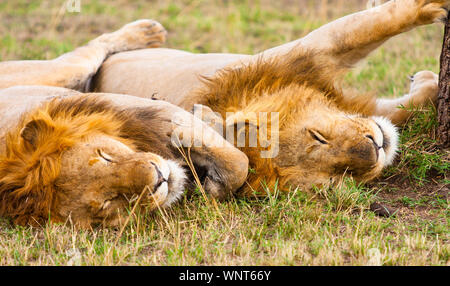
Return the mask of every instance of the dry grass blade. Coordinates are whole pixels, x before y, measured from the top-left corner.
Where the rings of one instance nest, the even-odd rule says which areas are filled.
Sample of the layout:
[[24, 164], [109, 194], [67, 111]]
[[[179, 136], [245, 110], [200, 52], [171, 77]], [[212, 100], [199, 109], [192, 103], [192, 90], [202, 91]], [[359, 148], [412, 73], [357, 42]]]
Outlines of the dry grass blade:
[[145, 193], [148, 191], [149, 187], [147, 186], [146, 186], [138, 198], [129, 214], [121, 228], [113, 244], [108, 250], [107, 254], [105, 255], [105, 259], [109, 259], [111, 251], [115, 248], [124, 231], [135, 211]]
[[[210, 200], [209, 200], [196, 171], [190, 154], [190, 148], [188, 148], [188, 154], [180, 147], [181, 145], [182, 147], [180, 139], [176, 136], [178, 141], [176, 145], [178, 150], [183, 157], [185, 161], [188, 165], [194, 177], [195, 182], [197, 187], [201, 193], [204, 199], [208, 206], [210, 206]], [[211, 202], [216, 212], [227, 227], [228, 228], [230, 229], [230, 227], [224, 218], [217, 204], [217, 201], [213, 198], [211, 198]]]

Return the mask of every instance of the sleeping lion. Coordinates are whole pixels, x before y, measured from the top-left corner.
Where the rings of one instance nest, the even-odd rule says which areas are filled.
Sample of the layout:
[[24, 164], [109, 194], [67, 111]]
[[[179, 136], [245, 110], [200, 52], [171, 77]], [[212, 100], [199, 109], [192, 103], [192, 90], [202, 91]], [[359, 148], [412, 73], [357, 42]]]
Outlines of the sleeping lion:
[[[194, 54], [177, 50], [158, 48], [165, 41], [165, 30], [155, 21], [143, 20], [129, 24], [117, 32], [103, 35], [83, 47], [50, 61], [25, 61], [0, 63], [0, 180], [0, 215], [12, 217], [17, 223], [70, 220], [78, 225], [87, 227], [96, 224], [112, 226], [122, 223], [127, 207], [137, 200], [150, 209], [170, 206], [177, 199], [192, 180], [185, 162], [191, 160], [207, 193], [216, 198], [223, 198], [237, 192], [243, 195], [264, 194], [263, 187], [272, 190], [276, 184], [282, 189], [328, 185], [345, 175], [350, 175], [359, 181], [368, 181], [378, 176], [384, 167], [392, 163], [396, 152], [398, 135], [394, 125], [404, 124], [411, 112], [397, 106], [418, 107], [437, 100], [437, 75], [425, 70], [413, 76], [409, 94], [397, 99], [383, 99], [346, 92], [339, 87], [339, 80], [346, 71], [391, 37], [419, 26], [433, 23], [446, 16], [450, 0], [396, 0], [334, 21], [312, 32], [304, 38], [253, 55], [223, 54]], [[189, 119], [190, 124], [176, 124], [174, 115]], [[241, 144], [243, 134], [247, 141], [256, 136], [256, 145]], [[276, 117], [263, 122], [260, 114], [273, 113]], [[222, 130], [232, 130], [232, 137], [224, 136]], [[182, 141], [195, 144], [175, 144], [174, 137]], [[263, 138], [267, 130], [272, 136]]]
[[[15, 223], [39, 225], [49, 220], [56, 222], [69, 221], [78, 227], [87, 228], [97, 225], [116, 226], [123, 224], [128, 215], [127, 208], [137, 201], [149, 211], [170, 206], [192, 185], [193, 178], [189, 176], [191, 167], [195, 168], [202, 182], [204, 190], [216, 197], [225, 197], [235, 192], [245, 181], [248, 170], [248, 157], [237, 149], [199, 119], [188, 112], [167, 102], [116, 94], [95, 94], [78, 92], [107, 56], [115, 52], [155, 46], [163, 40], [165, 33], [160, 24], [150, 20], [141, 20], [130, 24], [113, 33], [102, 35], [85, 46], [51, 61], [24, 61], [0, 63], [0, 172], [0, 215], [12, 218]], [[172, 139], [195, 141], [191, 148], [185, 148]], [[183, 124], [171, 124], [174, 115], [184, 118]], [[195, 131], [199, 129], [203, 130], [202, 137]]]

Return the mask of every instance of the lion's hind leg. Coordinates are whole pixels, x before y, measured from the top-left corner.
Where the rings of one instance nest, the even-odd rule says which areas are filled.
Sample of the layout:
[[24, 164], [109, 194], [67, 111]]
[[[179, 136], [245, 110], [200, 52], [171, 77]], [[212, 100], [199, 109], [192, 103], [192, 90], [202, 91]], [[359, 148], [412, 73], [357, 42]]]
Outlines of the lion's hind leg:
[[375, 49], [394, 36], [412, 29], [419, 26], [429, 24], [444, 19], [447, 14], [447, 10], [450, 6], [450, 0], [397, 0], [395, 1], [389, 1], [385, 4], [340, 18], [325, 25], [313, 31], [303, 38], [294, 41], [265, 51], [252, 59], [256, 59], [260, 56], [267, 58], [271, 58], [284, 55], [290, 52], [296, 47], [314, 50], [325, 56], [331, 61], [335, 62], [337, 68], [336, 72], [350, 67], [366, 57]]
[[115, 32], [104, 34], [91, 41], [86, 45], [78, 48], [55, 59], [46, 61], [13, 61], [0, 63], [0, 89], [20, 85], [40, 85], [64, 87], [77, 90], [84, 91], [89, 80], [97, 71], [105, 59], [112, 54], [124, 51], [146, 48], [158, 47], [164, 43], [166, 35], [166, 31], [158, 22], [151, 20], [139, 20], [128, 24]]
[[309, 43], [313, 45], [315, 41], [320, 41], [319, 37], [327, 33], [328, 39], [325, 44], [325, 48], [334, 59], [341, 65], [345, 67], [351, 66], [363, 59], [389, 39], [397, 35], [408, 31], [419, 26], [426, 25], [439, 21], [446, 18], [447, 12], [446, 8], [450, 6], [450, 0], [397, 0], [395, 1], [390, 1], [380, 6], [345, 17], [329, 24], [329, 27], [322, 32], [317, 33], [313, 32], [310, 36], [305, 38], [305, 43]]

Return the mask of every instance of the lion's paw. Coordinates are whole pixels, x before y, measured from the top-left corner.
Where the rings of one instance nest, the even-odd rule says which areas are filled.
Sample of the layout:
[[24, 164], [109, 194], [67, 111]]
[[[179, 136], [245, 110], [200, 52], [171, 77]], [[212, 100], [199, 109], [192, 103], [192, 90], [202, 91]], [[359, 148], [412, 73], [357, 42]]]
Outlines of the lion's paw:
[[145, 48], [158, 47], [165, 42], [167, 33], [163, 26], [158, 22], [153, 20], [143, 19], [145, 20], [140, 20], [127, 24], [118, 32], [122, 31], [122, 32], [129, 42], [129, 45], [133, 45], [137, 48]]
[[232, 191], [227, 188], [220, 180], [215, 180], [209, 176], [205, 178], [203, 185], [203, 187], [206, 193], [207, 194], [212, 197], [219, 200], [223, 200], [231, 196], [232, 195]]
[[120, 29], [112, 33], [103, 35], [99, 40], [111, 45], [112, 49], [111, 52], [114, 53], [131, 50], [160, 47], [165, 42], [167, 33], [163, 26], [157, 21], [146, 19], [138, 20], [131, 23], [127, 24]]
[[430, 24], [436, 22], [442, 21], [447, 18], [448, 10], [450, 7], [450, 0], [416, 0], [419, 9], [416, 20], [416, 24], [421, 25]]
[[438, 85], [439, 79], [438, 75], [433, 72], [429, 71], [421, 71], [410, 77], [411, 83], [409, 95], [415, 104], [416, 105], [423, 105], [429, 102], [436, 103], [438, 94]]
[[195, 104], [192, 110], [193, 115], [201, 120], [216, 131], [220, 133], [222, 133], [223, 121], [219, 113], [214, 112], [211, 108], [205, 105], [197, 104]]

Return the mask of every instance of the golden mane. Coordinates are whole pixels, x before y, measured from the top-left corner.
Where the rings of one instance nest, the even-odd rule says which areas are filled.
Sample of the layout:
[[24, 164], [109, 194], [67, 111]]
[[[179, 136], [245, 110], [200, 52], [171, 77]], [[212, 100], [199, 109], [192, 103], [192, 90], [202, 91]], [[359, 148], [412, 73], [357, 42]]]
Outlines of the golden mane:
[[[252, 63], [236, 68], [226, 68], [219, 71], [212, 77], [201, 77], [203, 86], [195, 91], [193, 97], [202, 99], [199, 103], [209, 106], [213, 111], [221, 113], [223, 117], [226, 112], [243, 111], [251, 105], [257, 103], [260, 110], [288, 113], [292, 112], [293, 105], [299, 106], [298, 100], [303, 102], [313, 97], [325, 98], [321, 101], [337, 106], [344, 111], [366, 115], [371, 114], [373, 102], [377, 98], [372, 95], [362, 95], [346, 90], [344, 98], [340, 83], [341, 79], [349, 67], [331, 61], [329, 56], [322, 54], [318, 51], [296, 47], [285, 55], [263, 59], [262, 56]], [[294, 97], [274, 100], [270, 95], [294, 89], [290, 93]], [[307, 92], [298, 91], [299, 86], [307, 90]], [[311, 91], [315, 91], [312, 96]], [[280, 106], [276, 107], [277, 102]]]
[[243, 109], [250, 102], [261, 99], [259, 97], [279, 91], [294, 85], [299, 86], [307, 86], [328, 95], [331, 98], [338, 97], [340, 92], [335, 86], [336, 77], [339, 75], [338, 70], [316, 51], [297, 48], [285, 55], [267, 59], [259, 58], [254, 62], [238, 68], [225, 68], [212, 77], [202, 77], [203, 87], [196, 91], [197, 94], [201, 94], [200, 98], [207, 98], [203, 103], [217, 112], [232, 111]]
[[[91, 135], [98, 133], [112, 137], [139, 151], [155, 151], [153, 146], [158, 146], [159, 154], [171, 157], [171, 153], [166, 144], [159, 139], [158, 130], [146, 125], [153, 120], [157, 120], [157, 115], [146, 108], [146, 112], [119, 109], [107, 101], [103, 100], [96, 96], [83, 96], [72, 98], [57, 98], [22, 116], [18, 125], [6, 135], [6, 153], [0, 155], [0, 215], [14, 218], [16, 223], [21, 224], [41, 222], [47, 219], [53, 204], [58, 203], [53, 200], [56, 190], [53, 183], [60, 173], [61, 154], [76, 143]], [[31, 121], [39, 131], [35, 143], [31, 144], [23, 138], [23, 130]], [[147, 121], [143, 121], [139, 118], [144, 116]]]

